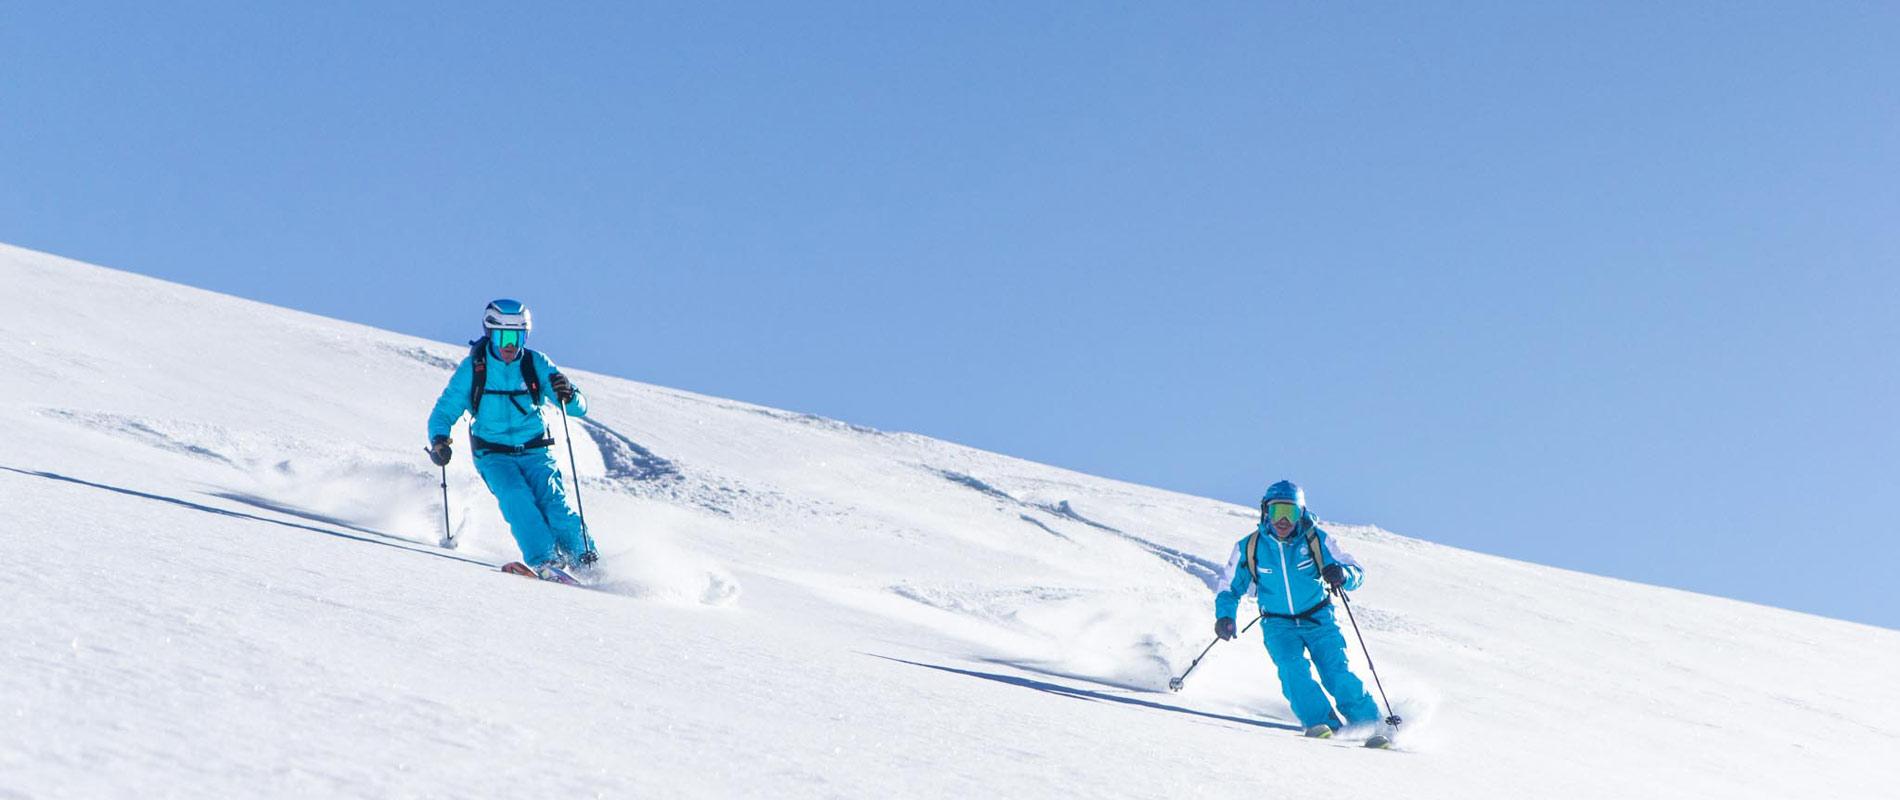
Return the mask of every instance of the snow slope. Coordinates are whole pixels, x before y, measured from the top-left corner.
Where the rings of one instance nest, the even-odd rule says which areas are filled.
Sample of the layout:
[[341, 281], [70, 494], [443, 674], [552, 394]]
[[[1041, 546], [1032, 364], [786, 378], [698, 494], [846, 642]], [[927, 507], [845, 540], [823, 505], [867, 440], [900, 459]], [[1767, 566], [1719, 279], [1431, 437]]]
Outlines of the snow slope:
[[[422, 454], [424, 417], [462, 349], [1, 246], [0, 281], [12, 301], [0, 319], [1, 415], [0, 476], [0, 797], [972, 797], [1900, 797], [1900, 632], [1516, 562], [1350, 525], [1332, 527], [1370, 571], [1354, 605], [1394, 705], [1408, 721], [1399, 752], [1298, 739], [1256, 635], [1216, 647], [1179, 695], [1163, 688], [1211, 636], [1211, 575], [1254, 516], [1248, 508], [1093, 477], [936, 441], [571, 370], [594, 408], [574, 429], [584, 503], [610, 579], [599, 591], [576, 590], [496, 573], [513, 545], [462, 449], [448, 474], [458, 551], [435, 547], [442, 523], [438, 473]], [[1786, 552], [1710, 554], [1714, 557], [1811, 558], [1813, 545], [1791, 541]], [[1326, 486], [1307, 487], [1324, 513]]]

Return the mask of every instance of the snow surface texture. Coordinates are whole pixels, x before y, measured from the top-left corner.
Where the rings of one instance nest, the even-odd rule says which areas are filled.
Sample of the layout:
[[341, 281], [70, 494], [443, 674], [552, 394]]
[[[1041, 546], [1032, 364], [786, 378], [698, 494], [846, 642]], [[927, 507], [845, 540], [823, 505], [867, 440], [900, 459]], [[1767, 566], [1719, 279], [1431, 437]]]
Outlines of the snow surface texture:
[[[0, 797], [1006, 797], [1893, 798], [1900, 789], [1900, 632], [1494, 558], [1357, 526], [1332, 527], [1370, 572], [1354, 608], [1404, 726], [1398, 752], [1299, 739], [1256, 634], [1216, 647], [1178, 695], [1164, 689], [1211, 637], [1211, 574], [1253, 520], [1251, 509], [1092, 477], [944, 443], [575, 371], [594, 413], [573, 425], [585, 510], [603, 553], [605, 581], [594, 591], [534, 582], [494, 571], [517, 553], [463, 446], [447, 473], [459, 550], [441, 550], [440, 474], [422, 454], [424, 417], [463, 350], [0, 245], [5, 439], [0, 455], [0, 607]], [[1745, 557], [1807, 558], [1813, 551], [1793, 541], [1787, 551]], [[1323, 512], [1327, 487], [1308, 487]]]

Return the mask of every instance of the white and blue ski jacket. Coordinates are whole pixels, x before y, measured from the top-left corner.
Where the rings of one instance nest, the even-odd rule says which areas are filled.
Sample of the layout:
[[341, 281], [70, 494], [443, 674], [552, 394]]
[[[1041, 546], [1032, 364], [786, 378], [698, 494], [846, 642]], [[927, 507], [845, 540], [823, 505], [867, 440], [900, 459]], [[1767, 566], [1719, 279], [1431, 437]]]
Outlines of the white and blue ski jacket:
[[[1234, 618], [1240, 599], [1252, 590], [1261, 612], [1272, 617], [1298, 617], [1322, 607], [1328, 599], [1321, 575], [1322, 565], [1315, 563], [1307, 539], [1309, 531], [1318, 538], [1320, 554], [1325, 564], [1338, 564], [1343, 568], [1346, 578], [1342, 588], [1349, 591], [1359, 589], [1365, 574], [1357, 560], [1339, 548], [1334, 538], [1316, 525], [1308, 511], [1288, 541], [1283, 541], [1263, 524], [1253, 533], [1237, 542], [1218, 580], [1219, 591], [1215, 601], [1216, 618]], [[1247, 548], [1255, 547], [1253, 564], [1258, 570], [1258, 580], [1249, 572]]]
[[[533, 359], [540, 386], [540, 397], [529, 397], [519, 361], [503, 362], [490, 345], [486, 360], [485, 394], [471, 424], [471, 434], [482, 440], [500, 445], [518, 446], [546, 437], [549, 430], [543, 415], [543, 404], [556, 401], [550, 377], [559, 370], [552, 361], [534, 350], [525, 350], [522, 357]], [[431, 441], [438, 436], [448, 436], [452, 428], [469, 410], [473, 377], [473, 356], [462, 360], [435, 404], [428, 421], [428, 434]], [[587, 407], [585, 399], [578, 389], [564, 408], [572, 416], [586, 416]]]

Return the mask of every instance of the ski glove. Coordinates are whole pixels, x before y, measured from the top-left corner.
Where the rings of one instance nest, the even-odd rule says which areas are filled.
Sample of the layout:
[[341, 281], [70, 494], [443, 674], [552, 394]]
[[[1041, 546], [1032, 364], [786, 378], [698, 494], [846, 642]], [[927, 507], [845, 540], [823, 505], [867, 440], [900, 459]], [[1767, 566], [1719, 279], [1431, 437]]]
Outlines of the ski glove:
[[1224, 640], [1232, 640], [1236, 635], [1235, 619], [1229, 617], [1223, 617], [1216, 620], [1215, 631], [1217, 638]]
[[1337, 564], [1328, 564], [1323, 567], [1322, 572], [1322, 577], [1329, 586], [1335, 589], [1340, 588], [1346, 580], [1346, 576], [1342, 567]]
[[432, 462], [438, 466], [445, 466], [450, 462], [452, 455], [452, 449], [449, 437], [443, 436], [438, 436], [433, 439], [428, 451]]
[[576, 393], [576, 389], [563, 373], [555, 372], [550, 379], [550, 385], [558, 400], [564, 404], [570, 402]]

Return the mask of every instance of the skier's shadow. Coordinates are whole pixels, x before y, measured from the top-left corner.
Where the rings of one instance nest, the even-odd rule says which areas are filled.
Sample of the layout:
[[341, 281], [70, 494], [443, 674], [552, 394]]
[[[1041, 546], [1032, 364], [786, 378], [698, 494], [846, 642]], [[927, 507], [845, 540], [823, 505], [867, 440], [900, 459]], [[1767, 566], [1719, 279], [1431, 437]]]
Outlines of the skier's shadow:
[[1126, 696], [1072, 687], [1024, 677], [979, 671], [919, 662], [871, 653], [864, 653], [884, 660], [1031, 689], [1065, 697], [1091, 701], [1102, 701], [1147, 708], [1251, 726], [1297, 732], [1302, 730], [1298, 725], [1207, 712]]
[[241, 503], [266, 510], [359, 533], [399, 542], [407, 542], [411, 540], [356, 525], [341, 519], [309, 511], [284, 504], [259, 496], [233, 492], [207, 492], [209, 496]]
[[[201, 512], [276, 525], [361, 542], [380, 545], [414, 553], [487, 566], [491, 565], [475, 559], [435, 550], [408, 540], [352, 526], [344, 526], [370, 535], [367, 536], [260, 516], [192, 502], [172, 497], [104, 484], [50, 472], [21, 469], [0, 465], [0, 469], [23, 475], [65, 482], [144, 499], [163, 502]], [[343, 525], [337, 521], [263, 502], [257, 499], [239, 495], [215, 495], [220, 497], [246, 503], [282, 513], [319, 520], [332, 524]]]

